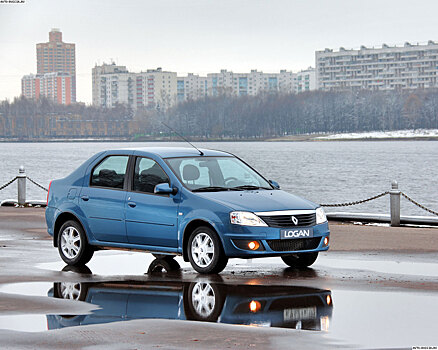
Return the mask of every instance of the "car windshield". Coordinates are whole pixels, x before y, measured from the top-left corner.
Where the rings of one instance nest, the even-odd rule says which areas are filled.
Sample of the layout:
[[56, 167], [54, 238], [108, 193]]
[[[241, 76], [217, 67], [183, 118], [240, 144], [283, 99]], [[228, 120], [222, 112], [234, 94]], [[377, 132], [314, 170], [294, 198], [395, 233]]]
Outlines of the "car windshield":
[[213, 157], [200, 156], [196, 157], [172, 158], [166, 160], [169, 165], [177, 176], [188, 189], [199, 192], [204, 191], [208, 192], [219, 191], [262, 189], [273, 189], [269, 182], [240, 160], [234, 157]]

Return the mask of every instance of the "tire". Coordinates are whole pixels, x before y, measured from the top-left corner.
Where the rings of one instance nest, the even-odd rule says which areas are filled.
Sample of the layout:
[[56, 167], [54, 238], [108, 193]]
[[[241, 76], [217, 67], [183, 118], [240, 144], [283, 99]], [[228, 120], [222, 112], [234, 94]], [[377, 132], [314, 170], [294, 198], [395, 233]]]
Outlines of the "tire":
[[195, 229], [190, 235], [187, 246], [187, 250], [190, 263], [195, 270], [200, 273], [219, 273], [227, 266], [228, 259], [225, 255], [222, 245], [215, 231], [213, 231], [210, 227], [202, 226]]
[[165, 272], [170, 273], [176, 273], [180, 272], [180, 266], [178, 262], [172, 257], [174, 256], [165, 256], [162, 258], [158, 258], [154, 260], [153, 260], [148, 269], [148, 274], [156, 274]]
[[305, 268], [311, 266], [316, 260], [318, 256], [318, 252], [312, 252], [308, 253], [303, 253], [290, 255], [282, 256], [281, 258], [288, 266], [298, 268]]
[[89, 245], [84, 231], [81, 225], [77, 221], [69, 220], [62, 225], [58, 233], [58, 251], [63, 261], [70, 266], [82, 266], [89, 262], [94, 253], [93, 248]]
[[200, 281], [198, 282], [191, 282], [189, 286], [184, 291], [184, 310], [187, 320], [203, 321], [212, 322], [217, 322], [223, 308], [225, 297], [223, 289], [220, 284], [212, 283], [205, 281]]

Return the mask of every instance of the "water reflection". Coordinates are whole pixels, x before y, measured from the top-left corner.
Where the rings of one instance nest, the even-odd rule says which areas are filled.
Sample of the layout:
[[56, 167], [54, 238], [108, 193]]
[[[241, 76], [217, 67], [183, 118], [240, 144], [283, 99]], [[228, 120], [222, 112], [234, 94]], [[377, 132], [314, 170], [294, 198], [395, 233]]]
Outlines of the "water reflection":
[[[54, 329], [72, 326], [105, 323], [127, 320], [153, 318], [191, 320], [247, 325], [254, 325], [324, 331], [328, 329], [333, 307], [331, 291], [306, 287], [245, 284], [235, 285], [203, 279], [192, 281], [184, 281], [179, 278], [170, 279], [160, 276], [152, 281], [116, 281], [94, 282], [65, 282], [55, 283], [49, 291], [49, 296], [84, 301], [101, 307], [87, 315], [47, 315], [49, 329]], [[153, 270], [159, 270], [160, 264], [156, 262]]]

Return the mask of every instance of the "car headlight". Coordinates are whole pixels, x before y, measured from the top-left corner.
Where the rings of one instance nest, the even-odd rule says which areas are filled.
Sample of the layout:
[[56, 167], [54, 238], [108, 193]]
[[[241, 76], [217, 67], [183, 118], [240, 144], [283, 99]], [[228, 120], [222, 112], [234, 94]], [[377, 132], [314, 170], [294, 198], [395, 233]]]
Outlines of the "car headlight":
[[261, 220], [258, 216], [253, 213], [249, 212], [235, 211], [230, 213], [230, 222], [233, 224], [247, 226], [267, 226], [267, 224]]
[[327, 221], [327, 218], [325, 213], [323, 209], [323, 208], [320, 207], [316, 209], [316, 224], [321, 224]]

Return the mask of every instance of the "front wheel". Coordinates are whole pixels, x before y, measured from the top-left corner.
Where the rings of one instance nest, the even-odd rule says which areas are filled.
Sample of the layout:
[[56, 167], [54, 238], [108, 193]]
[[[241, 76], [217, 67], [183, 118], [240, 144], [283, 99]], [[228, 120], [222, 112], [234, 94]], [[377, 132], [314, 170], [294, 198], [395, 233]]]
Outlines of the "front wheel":
[[295, 254], [283, 256], [281, 258], [288, 266], [298, 268], [303, 268], [311, 266], [316, 260], [318, 256], [318, 252], [312, 252], [308, 253], [305, 253]]
[[69, 220], [62, 225], [58, 234], [58, 250], [61, 257], [66, 264], [73, 266], [79, 266], [84, 265], [90, 261], [94, 253], [93, 248], [89, 245], [84, 231], [81, 225], [77, 221]]
[[187, 247], [189, 260], [193, 268], [200, 273], [219, 273], [226, 267], [228, 260], [224, 252], [220, 241], [216, 233], [211, 228], [202, 226], [194, 230], [190, 236]]

